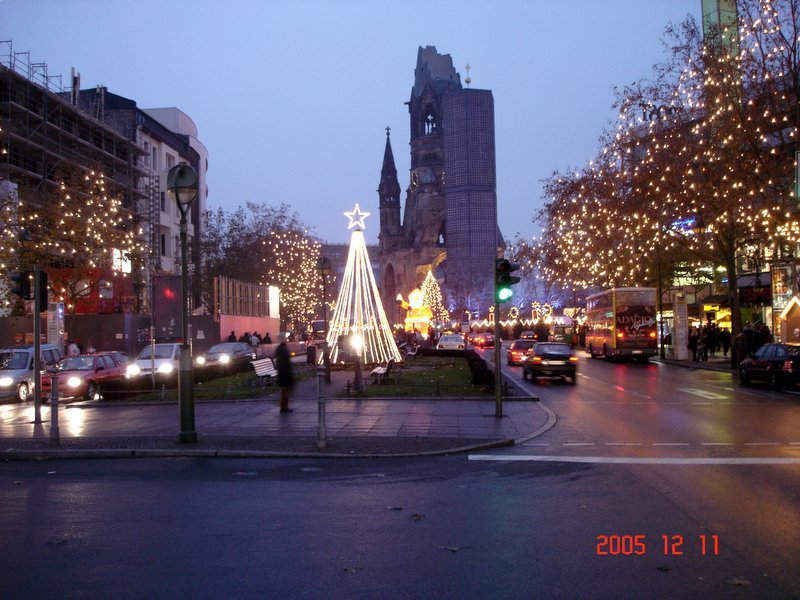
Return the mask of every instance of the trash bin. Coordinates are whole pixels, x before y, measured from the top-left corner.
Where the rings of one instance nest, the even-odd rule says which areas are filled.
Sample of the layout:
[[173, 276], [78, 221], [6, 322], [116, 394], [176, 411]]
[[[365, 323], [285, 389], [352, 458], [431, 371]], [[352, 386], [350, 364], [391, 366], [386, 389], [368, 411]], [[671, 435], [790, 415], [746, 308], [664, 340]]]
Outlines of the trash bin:
[[313, 365], [316, 364], [316, 346], [310, 344], [307, 348], [307, 364]]

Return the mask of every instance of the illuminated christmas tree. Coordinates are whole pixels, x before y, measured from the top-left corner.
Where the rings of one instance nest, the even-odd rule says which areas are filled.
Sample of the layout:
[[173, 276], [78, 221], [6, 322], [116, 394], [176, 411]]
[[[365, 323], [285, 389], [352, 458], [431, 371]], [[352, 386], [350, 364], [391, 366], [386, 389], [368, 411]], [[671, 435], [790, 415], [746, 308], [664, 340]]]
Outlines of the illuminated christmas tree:
[[386, 362], [391, 359], [398, 362], [402, 360], [382, 304], [371, 266], [363, 234], [364, 220], [370, 213], [361, 212], [357, 203], [353, 211], [344, 213], [350, 221], [347, 229], [353, 229], [348, 257], [335, 311], [331, 320], [327, 340], [330, 350], [330, 361], [335, 363], [341, 360], [348, 354], [352, 356], [353, 348], [340, 348], [338, 344], [339, 336], [351, 336], [350, 341], [356, 341], [354, 348], [360, 347], [361, 362], [365, 364]]
[[420, 288], [423, 295], [423, 305], [429, 307], [434, 319], [442, 323], [448, 323], [450, 317], [449, 313], [444, 305], [440, 288], [438, 283], [430, 270], [424, 280]]

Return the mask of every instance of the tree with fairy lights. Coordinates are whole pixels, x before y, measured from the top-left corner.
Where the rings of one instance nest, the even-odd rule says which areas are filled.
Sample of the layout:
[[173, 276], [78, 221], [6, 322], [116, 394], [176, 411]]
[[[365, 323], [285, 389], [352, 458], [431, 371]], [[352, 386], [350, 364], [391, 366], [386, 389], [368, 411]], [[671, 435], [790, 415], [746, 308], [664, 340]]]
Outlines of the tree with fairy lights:
[[[343, 360], [346, 355], [358, 352], [363, 364], [382, 363], [392, 359], [398, 362], [402, 360], [382, 304], [370, 262], [363, 232], [365, 219], [370, 213], [362, 212], [357, 203], [353, 211], [344, 213], [349, 219], [348, 229], [353, 229], [348, 256], [336, 306], [330, 325], [327, 340], [330, 350], [330, 360], [334, 363]], [[355, 342], [351, 348], [339, 348], [339, 336], [349, 336], [350, 342]]]
[[450, 319], [450, 315], [444, 304], [440, 287], [432, 272], [433, 271], [429, 271], [420, 287], [423, 297], [423, 306], [430, 308], [433, 319], [442, 323], [447, 324]]
[[244, 281], [276, 286], [280, 289], [280, 307], [282, 324], [291, 329], [298, 327], [302, 330], [315, 318], [322, 284], [316, 266], [320, 253], [321, 243], [307, 228], [287, 204], [272, 206], [266, 204], [249, 203], [230, 214], [220, 208], [208, 217], [201, 247], [204, 260], [201, 276], [204, 302], [212, 313], [213, 283], [214, 277], [223, 276]]
[[656, 66], [654, 81], [642, 81], [622, 89], [618, 96], [619, 120], [615, 130], [605, 135], [599, 157], [574, 175], [555, 175], [544, 187], [550, 199], [540, 215], [544, 229], [540, 266], [549, 276], [598, 286], [669, 284], [674, 266], [696, 272], [705, 266], [711, 274], [720, 268], [726, 273], [734, 336], [742, 329], [737, 289], [738, 269], [744, 258], [755, 254], [758, 261], [770, 261], [793, 253], [800, 239], [800, 222], [793, 185], [800, 116], [797, 99], [800, 95], [800, 47], [794, 42], [800, 37], [800, 4], [767, 0], [739, 0], [734, 20], [704, 29], [691, 16], [678, 27], [668, 28], [672, 48], [668, 63]]
[[48, 273], [48, 291], [51, 299], [65, 303], [68, 314], [74, 314], [77, 302], [101, 296], [106, 288], [113, 288], [116, 301], [123, 289], [132, 295], [132, 285], [129, 281], [143, 261], [144, 249], [136, 216], [124, 207], [121, 198], [107, 191], [105, 176], [99, 172], [70, 169], [61, 171], [58, 176], [60, 183], [57, 190], [19, 188], [19, 200], [15, 207], [18, 228], [26, 231], [31, 241], [15, 241], [16, 247], [7, 246], [16, 253], [16, 268], [23, 268], [27, 265], [38, 265]]

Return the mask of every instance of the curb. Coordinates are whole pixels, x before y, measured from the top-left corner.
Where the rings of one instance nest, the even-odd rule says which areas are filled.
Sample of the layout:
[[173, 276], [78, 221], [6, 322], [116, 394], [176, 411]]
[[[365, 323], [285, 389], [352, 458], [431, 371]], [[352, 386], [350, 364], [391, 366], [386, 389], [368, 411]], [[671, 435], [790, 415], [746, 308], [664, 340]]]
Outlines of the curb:
[[[438, 450], [398, 453], [384, 453], [362, 452], [340, 453], [306, 452], [248, 450], [213, 449], [55, 449], [13, 450], [0, 452], [0, 461], [83, 459], [137, 458], [329, 458], [336, 459], [349, 458], [400, 458], [429, 457], [488, 450], [496, 448], [512, 446], [517, 442], [511, 438], [466, 446], [459, 446]], [[535, 434], [532, 434], [524, 439], [529, 439]]]

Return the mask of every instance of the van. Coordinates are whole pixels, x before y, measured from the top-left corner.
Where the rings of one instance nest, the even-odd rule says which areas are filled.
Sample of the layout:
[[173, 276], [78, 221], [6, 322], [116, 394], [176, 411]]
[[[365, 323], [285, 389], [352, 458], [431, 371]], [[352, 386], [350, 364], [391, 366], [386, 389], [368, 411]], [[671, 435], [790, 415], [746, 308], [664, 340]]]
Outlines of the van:
[[[15, 398], [20, 401], [27, 401], [34, 389], [34, 344], [24, 345], [0, 349], [0, 399], [8, 399]], [[51, 367], [63, 357], [59, 346], [51, 344], [41, 344], [40, 348], [42, 365], [45, 370]]]

